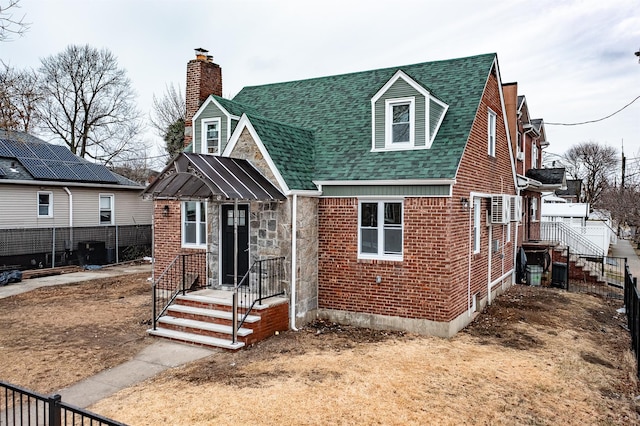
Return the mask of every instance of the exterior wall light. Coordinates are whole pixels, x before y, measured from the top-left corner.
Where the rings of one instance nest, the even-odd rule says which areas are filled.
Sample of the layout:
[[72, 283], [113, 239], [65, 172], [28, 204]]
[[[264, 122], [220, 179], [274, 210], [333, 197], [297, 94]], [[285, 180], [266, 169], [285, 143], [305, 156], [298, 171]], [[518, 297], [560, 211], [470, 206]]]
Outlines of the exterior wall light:
[[463, 208], [466, 209], [469, 207], [469, 199], [465, 197], [461, 197], [461, 203]]
[[162, 213], [164, 217], [168, 217], [169, 215], [170, 209], [169, 205], [164, 205], [163, 209], [163, 213]]

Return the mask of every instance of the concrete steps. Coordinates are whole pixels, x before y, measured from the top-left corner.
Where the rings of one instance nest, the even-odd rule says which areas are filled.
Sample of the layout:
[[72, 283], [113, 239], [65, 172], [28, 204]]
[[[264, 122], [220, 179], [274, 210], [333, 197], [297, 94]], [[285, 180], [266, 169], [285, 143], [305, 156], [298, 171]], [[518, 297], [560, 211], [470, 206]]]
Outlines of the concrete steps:
[[147, 330], [150, 335], [161, 337], [176, 341], [203, 346], [220, 348], [230, 350], [237, 350], [245, 346], [244, 342], [239, 341], [234, 344], [230, 340], [184, 332], [162, 328], [158, 328], [155, 330]]

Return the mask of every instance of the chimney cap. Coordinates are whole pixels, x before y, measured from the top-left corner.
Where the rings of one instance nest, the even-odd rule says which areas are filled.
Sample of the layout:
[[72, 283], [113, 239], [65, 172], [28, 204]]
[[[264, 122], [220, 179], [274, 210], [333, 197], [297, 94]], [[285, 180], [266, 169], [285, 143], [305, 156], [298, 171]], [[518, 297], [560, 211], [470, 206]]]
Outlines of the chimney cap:
[[208, 50], [203, 48], [195, 48], [196, 55], [197, 54], [204, 54], [208, 53]]
[[196, 60], [203, 61], [208, 61], [208, 55], [207, 57], [208, 50], [201, 48], [196, 48], [195, 50]]

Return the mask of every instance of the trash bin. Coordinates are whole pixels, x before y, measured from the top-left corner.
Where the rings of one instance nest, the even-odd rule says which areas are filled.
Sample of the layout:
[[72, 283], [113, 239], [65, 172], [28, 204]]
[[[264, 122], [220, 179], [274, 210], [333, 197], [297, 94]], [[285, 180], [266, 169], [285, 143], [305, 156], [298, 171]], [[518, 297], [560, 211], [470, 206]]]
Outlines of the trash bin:
[[551, 286], [566, 289], [567, 287], [567, 267], [566, 263], [562, 262], [553, 262], [552, 267], [552, 279]]
[[527, 279], [527, 283], [531, 286], [539, 286], [541, 283], [541, 278], [543, 270], [543, 267], [538, 265], [528, 265], [526, 268]]

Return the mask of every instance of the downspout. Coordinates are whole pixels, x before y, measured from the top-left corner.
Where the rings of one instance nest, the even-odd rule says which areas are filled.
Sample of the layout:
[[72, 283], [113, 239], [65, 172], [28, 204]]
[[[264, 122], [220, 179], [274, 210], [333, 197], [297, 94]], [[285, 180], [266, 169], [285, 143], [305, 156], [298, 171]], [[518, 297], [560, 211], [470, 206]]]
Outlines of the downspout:
[[489, 244], [488, 257], [488, 278], [487, 276], [488, 284], [488, 289], [487, 300], [488, 304], [491, 304], [491, 288], [492, 266], [492, 226], [490, 223], [489, 228], [489, 239], [488, 246]]
[[292, 209], [291, 218], [292, 222], [291, 229], [291, 290], [290, 313], [290, 328], [294, 331], [298, 331], [295, 324], [296, 312], [296, 292], [297, 270], [297, 194], [293, 194], [292, 203]]
[[69, 226], [70, 230], [69, 231], [70, 245], [69, 249], [73, 250], [73, 196], [70, 190], [66, 186], [62, 189], [67, 193], [69, 201]]
[[474, 212], [473, 211], [474, 201], [473, 196], [470, 196], [469, 205], [469, 218], [468, 223], [469, 225], [468, 254], [468, 314], [469, 318], [471, 315], [471, 278], [471, 270], [473, 251], [472, 242], [474, 237], [473, 232], [473, 227], [472, 223], [473, 217]]

